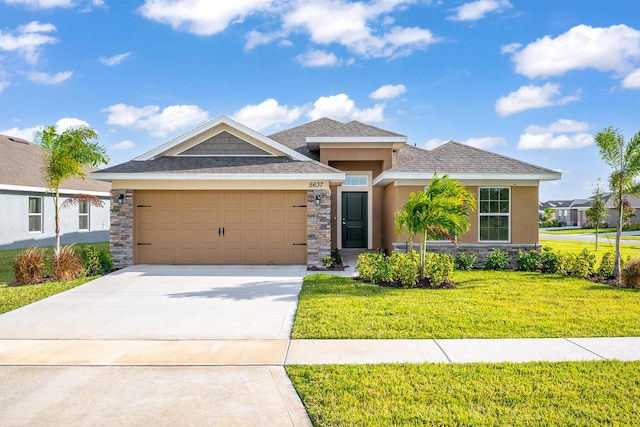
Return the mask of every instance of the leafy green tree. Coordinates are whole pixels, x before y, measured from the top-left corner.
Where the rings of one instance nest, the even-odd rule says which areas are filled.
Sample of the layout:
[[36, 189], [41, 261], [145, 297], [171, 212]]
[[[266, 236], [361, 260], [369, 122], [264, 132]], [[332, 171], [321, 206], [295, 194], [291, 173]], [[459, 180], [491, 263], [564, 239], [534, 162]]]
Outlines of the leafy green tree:
[[640, 185], [635, 181], [640, 173], [640, 132], [636, 133], [630, 140], [625, 142], [624, 137], [619, 129], [608, 127], [597, 133], [595, 139], [602, 159], [613, 170], [609, 178], [609, 185], [612, 195], [614, 205], [618, 211], [618, 219], [616, 239], [615, 261], [613, 274], [620, 285], [620, 242], [624, 218], [624, 203], [628, 195], [640, 194]]
[[409, 249], [413, 253], [413, 241], [417, 236], [420, 247], [420, 279], [425, 278], [425, 262], [427, 242], [430, 238], [446, 238], [457, 246], [457, 237], [468, 231], [470, 227], [468, 209], [475, 210], [476, 206], [476, 200], [470, 192], [456, 180], [450, 179], [447, 174], [440, 178], [435, 174], [426, 190], [419, 193], [411, 193], [402, 210], [396, 212], [396, 234], [408, 233]]
[[[102, 164], [108, 163], [108, 157], [104, 148], [97, 143], [97, 132], [89, 127], [83, 126], [68, 129], [59, 133], [55, 126], [47, 126], [38, 132], [35, 138], [36, 142], [46, 150], [45, 160], [44, 175], [48, 187], [53, 195], [54, 201], [55, 236], [55, 257], [60, 253], [60, 211], [61, 207], [59, 190], [63, 181], [72, 178], [86, 179], [85, 170], [89, 167], [97, 167]], [[99, 199], [84, 195], [77, 195], [72, 199], [76, 201], [85, 200], [93, 204], [99, 203]]]
[[585, 212], [585, 216], [591, 223], [595, 229], [595, 250], [598, 251], [598, 237], [599, 229], [608, 218], [608, 208], [606, 207], [606, 203], [603, 198], [603, 190], [600, 181], [598, 181], [595, 186], [590, 207]]

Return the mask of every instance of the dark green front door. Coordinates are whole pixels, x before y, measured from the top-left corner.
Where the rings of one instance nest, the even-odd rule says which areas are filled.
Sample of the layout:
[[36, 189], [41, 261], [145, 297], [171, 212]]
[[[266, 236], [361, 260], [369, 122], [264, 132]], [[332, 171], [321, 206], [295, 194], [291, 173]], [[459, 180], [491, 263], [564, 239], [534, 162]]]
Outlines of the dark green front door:
[[367, 205], [367, 192], [342, 192], [342, 248], [367, 248], [368, 244], [368, 231], [367, 222], [368, 216]]

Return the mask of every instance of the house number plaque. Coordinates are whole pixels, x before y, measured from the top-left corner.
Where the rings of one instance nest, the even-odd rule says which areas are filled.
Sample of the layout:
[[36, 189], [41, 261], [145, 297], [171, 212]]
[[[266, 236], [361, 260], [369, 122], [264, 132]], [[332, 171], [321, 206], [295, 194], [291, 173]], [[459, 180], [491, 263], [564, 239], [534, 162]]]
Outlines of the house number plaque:
[[309, 188], [323, 188], [324, 181], [312, 181], [310, 182], [309, 183]]

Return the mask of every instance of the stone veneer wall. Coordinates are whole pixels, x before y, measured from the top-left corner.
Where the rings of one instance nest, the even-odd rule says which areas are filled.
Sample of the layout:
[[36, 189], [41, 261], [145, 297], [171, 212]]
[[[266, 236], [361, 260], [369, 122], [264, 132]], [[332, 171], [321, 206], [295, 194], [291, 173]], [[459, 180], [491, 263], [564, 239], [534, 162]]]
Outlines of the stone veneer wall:
[[[133, 264], [133, 190], [127, 190], [117, 189], [111, 191], [111, 216], [110, 239], [110, 249], [115, 268], [122, 268]], [[123, 203], [119, 203], [118, 198], [122, 192], [126, 195]]]
[[[465, 253], [469, 255], [475, 254], [479, 258], [474, 267], [482, 267], [486, 260], [488, 254], [495, 249], [499, 249], [507, 252], [509, 259], [509, 267], [514, 269], [519, 255], [519, 251], [527, 252], [531, 250], [541, 251], [542, 245], [536, 244], [461, 244], [457, 247], [450, 243], [437, 242], [428, 242], [426, 251], [446, 253], [454, 257], [461, 253]], [[405, 252], [407, 248], [407, 243], [393, 243], [394, 252]], [[419, 250], [419, 244], [414, 244], [414, 249]]]
[[[307, 199], [307, 265], [311, 267], [322, 267], [322, 258], [331, 255], [331, 193], [330, 189], [308, 190]], [[316, 196], [320, 196], [320, 203], [316, 205]]]

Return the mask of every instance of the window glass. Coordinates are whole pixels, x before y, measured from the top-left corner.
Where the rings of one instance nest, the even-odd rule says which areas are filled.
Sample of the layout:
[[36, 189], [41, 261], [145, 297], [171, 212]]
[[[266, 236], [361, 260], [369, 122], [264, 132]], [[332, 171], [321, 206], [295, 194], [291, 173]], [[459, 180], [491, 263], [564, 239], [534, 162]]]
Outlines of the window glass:
[[29, 232], [42, 232], [42, 197], [29, 197], [28, 216], [28, 226]]
[[509, 241], [510, 193], [509, 188], [481, 188], [479, 192], [480, 197], [479, 202], [479, 237], [480, 241]]
[[342, 185], [345, 186], [367, 186], [368, 184], [368, 177], [365, 175], [346, 175], [345, 180]]
[[79, 202], [79, 230], [89, 230], [89, 207], [88, 202], [84, 201], [83, 202]]

